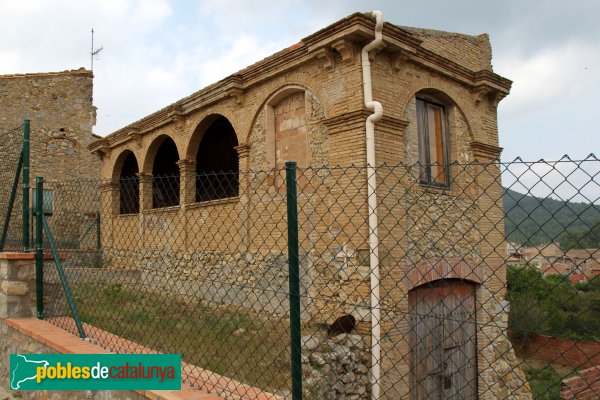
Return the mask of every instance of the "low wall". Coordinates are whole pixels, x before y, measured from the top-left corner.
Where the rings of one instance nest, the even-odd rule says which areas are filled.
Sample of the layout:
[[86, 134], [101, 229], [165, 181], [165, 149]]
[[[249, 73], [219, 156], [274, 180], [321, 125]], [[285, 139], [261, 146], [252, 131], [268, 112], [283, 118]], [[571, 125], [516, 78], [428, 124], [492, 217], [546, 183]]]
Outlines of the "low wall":
[[526, 343], [517, 346], [518, 341], [515, 341], [515, 335], [508, 335], [515, 344], [515, 349], [519, 357], [555, 365], [570, 367], [576, 369], [587, 368], [600, 365], [600, 342], [579, 341], [548, 336], [538, 335], [533, 335], [528, 338]]
[[[4, 321], [0, 320], [0, 330], [2, 338], [0, 341], [0, 381], [6, 384], [10, 382], [9, 369], [9, 355], [21, 353], [36, 353], [43, 354], [56, 353], [56, 350], [6, 325]], [[131, 391], [43, 391], [39, 391], [24, 391], [12, 392], [22, 398], [35, 399], [45, 399], [54, 398], [68, 400], [92, 399], [115, 400], [148, 400], [144, 395]]]
[[577, 376], [562, 381], [561, 388], [561, 399], [592, 400], [600, 398], [600, 366], [596, 366], [582, 371], [579, 371]]
[[[56, 353], [102, 353], [106, 352], [103, 348], [82, 340], [46, 322], [33, 318], [35, 311], [35, 261], [32, 253], [0, 253], [0, 382], [10, 385], [10, 354], [29, 353], [45, 354]], [[156, 400], [170, 400], [176, 398], [201, 398], [207, 400], [224, 400], [219, 396], [210, 394], [182, 385], [182, 390], [152, 391], [50, 391], [36, 390], [15, 392], [16, 397], [34, 399], [67, 399], [140, 400], [150, 398]], [[21, 326], [21, 331], [15, 328]], [[47, 269], [52, 265], [46, 265]]]

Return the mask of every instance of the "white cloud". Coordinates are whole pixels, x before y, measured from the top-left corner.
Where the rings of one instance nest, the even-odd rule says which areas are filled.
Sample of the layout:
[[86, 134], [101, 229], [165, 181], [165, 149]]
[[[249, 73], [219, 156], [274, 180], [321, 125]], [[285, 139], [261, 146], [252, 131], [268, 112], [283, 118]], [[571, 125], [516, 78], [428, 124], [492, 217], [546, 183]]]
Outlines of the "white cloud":
[[257, 39], [249, 36], [242, 36], [233, 43], [229, 45], [219, 54], [212, 56], [205, 57], [203, 61], [197, 65], [201, 80], [202, 85], [207, 85], [217, 81], [247, 66], [256, 62], [281, 49], [272, 43], [264, 45], [261, 45]]
[[162, 22], [172, 15], [172, 9], [168, 2], [164, 0], [142, 0], [136, 6], [131, 17], [135, 23], [155, 25]]
[[600, 88], [600, 81], [598, 71], [600, 63], [600, 53], [595, 45], [579, 43], [571, 43], [559, 47], [542, 49], [538, 52], [527, 57], [522, 54], [514, 53], [501, 56], [496, 61], [496, 71], [509, 77], [514, 83], [509, 97], [501, 103], [501, 109], [504, 116], [509, 117], [539, 109], [553, 102], [569, 100], [588, 92], [594, 87]]

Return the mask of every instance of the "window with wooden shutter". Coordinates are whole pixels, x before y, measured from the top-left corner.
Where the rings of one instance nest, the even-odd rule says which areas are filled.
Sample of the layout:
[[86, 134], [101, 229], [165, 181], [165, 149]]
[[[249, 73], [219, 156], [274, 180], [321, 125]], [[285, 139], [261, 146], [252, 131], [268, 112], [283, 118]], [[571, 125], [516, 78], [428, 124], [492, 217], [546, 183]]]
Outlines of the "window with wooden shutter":
[[446, 116], [444, 106], [421, 99], [417, 99], [417, 121], [419, 141], [419, 179], [422, 184], [447, 187], [450, 180], [448, 161], [448, 143], [446, 123]]

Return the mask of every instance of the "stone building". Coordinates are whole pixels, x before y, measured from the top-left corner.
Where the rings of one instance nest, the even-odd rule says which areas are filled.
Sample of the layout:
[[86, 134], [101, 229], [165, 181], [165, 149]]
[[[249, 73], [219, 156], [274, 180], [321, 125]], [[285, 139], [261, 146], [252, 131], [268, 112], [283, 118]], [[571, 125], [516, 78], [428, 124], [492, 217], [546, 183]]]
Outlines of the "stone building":
[[[231, 284], [211, 291], [222, 302], [232, 302], [274, 312], [285, 312], [285, 293], [273, 303], [273, 297], [264, 295], [285, 290], [285, 242], [286, 218], [275, 221], [273, 216], [286, 211], [282, 169], [287, 159], [299, 162], [299, 207], [302, 211], [301, 239], [304, 318], [327, 322], [342, 312], [354, 314], [367, 343], [370, 339], [368, 236], [366, 197], [365, 120], [371, 113], [364, 108], [361, 48], [373, 39], [375, 25], [371, 14], [353, 14], [301, 40], [296, 44], [168, 106], [91, 144], [90, 151], [102, 156], [102, 243], [105, 265], [115, 268], [138, 268], [148, 273], [142, 280], [189, 279], [198, 285], [222, 275]], [[490, 38], [384, 24], [383, 46], [370, 53], [374, 99], [383, 104], [383, 118], [375, 124], [376, 161], [383, 172], [379, 175], [382, 320], [382, 392], [385, 398], [423, 397], [459, 398], [527, 398], [527, 389], [506, 335], [504, 241], [499, 170], [491, 161], [498, 159], [497, 103], [508, 94], [512, 82], [492, 72]], [[436, 303], [455, 302], [452, 328], [448, 338], [408, 315], [436, 313]], [[435, 376], [436, 353], [453, 365]], [[430, 328], [427, 347], [418, 343], [417, 330]], [[236, 290], [235, 297], [223, 294]]]
[[[97, 178], [100, 164], [99, 157], [89, 152], [86, 147], [101, 137], [92, 134], [92, 128], [95, 124], [95, 108], [92, 103], [93, 72], [83, 69], [52, 73], [41, 73], [6, 75], [0, 75], [0, 132], [5, 132], [21, 125], [24, 119], [31, 120], [31, 176], [42, 175], [49, 180], [83, 178]], [[20, 149], [3, 149], [3, 151], [17, 153]], [[5, 168], [0, 158], [0, 168]]]
[[[42, 176], [48, 181], [54, 180], [87, 179], [97, 178], [100, 162], [98, 155], [90, 153], [86, 148], [100, 137], [92, 134], [92, 128], [95, 124], [96, 109], [92, 104], [93, 88], [93, 73], [82, 68], [78, 70], [58, 72], [4, 75], [0, 75], [0, 134], [6, 135], [0, 141], [0, 185], [6, 189], [1, 201], [3, 212], [7, 203], [22, 142], [22, 124], [25, 119], [30, 119], [30, 185], [34, 186], [36, 176]], [[72, 240], [77, 240], [82, 221], [91, 215], [84, 216], [77, 204], [71, 204], [70, 209], [70, 221], [65, 220], [63, 226], [70, 225]], [[45, 191], [45, 211], [50, 218], [56, 203], [61, 202], [64, 211], [67, 201], [55, 198], [55, 192], [50, 188]], [[11, 220], [9, 238], [20, 237], [21, 221], [17, 216]], [[21, 196], [20, 188], [16, 195]]]

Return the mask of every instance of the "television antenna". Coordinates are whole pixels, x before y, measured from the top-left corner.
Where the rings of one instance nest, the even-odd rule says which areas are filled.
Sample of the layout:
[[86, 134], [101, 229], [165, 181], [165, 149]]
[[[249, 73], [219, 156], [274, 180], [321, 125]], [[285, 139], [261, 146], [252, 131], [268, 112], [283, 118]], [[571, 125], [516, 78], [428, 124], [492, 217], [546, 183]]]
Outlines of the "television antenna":
[[93, 72], [94, 57], [98, 55], [103, 49], [103, 46], [97, 49], [94, 49], [94, 30], [92, 27], [91, 32], [91, 39], [92, 39], [90, 55], [91, 57], [91, 69]]

